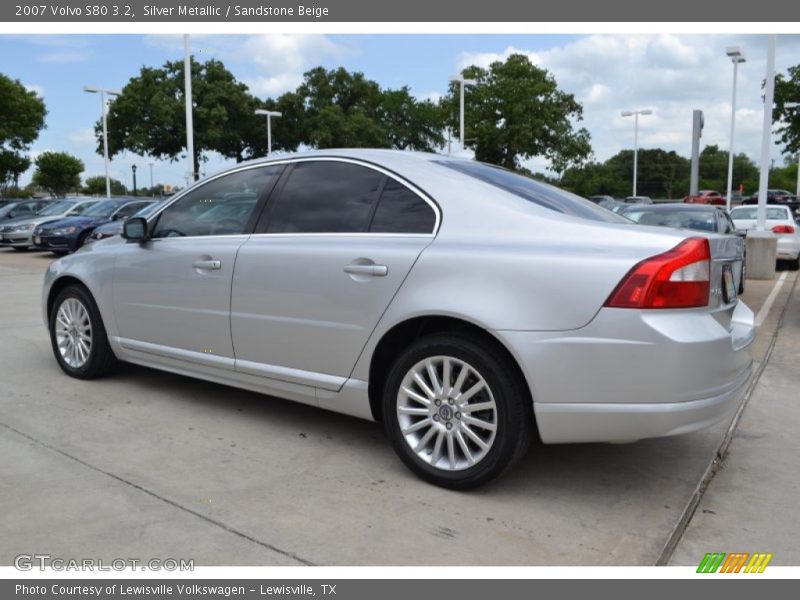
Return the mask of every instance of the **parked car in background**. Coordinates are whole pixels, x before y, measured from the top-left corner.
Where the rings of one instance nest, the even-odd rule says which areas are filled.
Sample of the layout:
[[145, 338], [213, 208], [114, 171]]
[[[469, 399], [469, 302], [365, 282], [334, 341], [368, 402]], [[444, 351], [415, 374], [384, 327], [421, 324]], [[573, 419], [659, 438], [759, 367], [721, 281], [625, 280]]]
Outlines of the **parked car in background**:
[[34, 247], [45, 250], [49, 250], [56, 254], [64, 254], [75, 251], [82, 246], [97, 226], [116, 220], [124, 220], [154, 201], [150, 199], [120, 198], [115, 198], [99, 201], [88, 209], [80, 216], [68, 217], [36, 226], [32, 233], [32, 238]]
[[647, 196], [635, 195], [637, 196], [629, 196], [624, 199], [624, 203], [629, 204], [653, 204], [652, 199]]
[[28, 200], [23, 200], [16, 202], [12, 202], [0, 207], [0, 223], [16, 219], [31, 217], [41, 210], [46, 206], [54, 201], [54, 199], [32, 199]]
[[[766, 219], [765, 223], [766, 229], [770, 230], [777, 235], [777, 259], [790, 261], [790, 267], [794, 270], [800, 269], [800, 228], [790, 207], [785, 206], [767, 205], [766, 210]], [[742, 206], [731, 209], [731, 217], [737, 229], [745, 231], [757, 228], [757, 206]]]
[[[124, 220], [118, 219], [99, 226], [95, 228], [91, 235], [86, 239], [85, 244], [98, 241], [121, 234], [124, 222]], [[147, 205], [131, 216], [142, 217], [147, 217], [164, 203], [164, 201], [158, 201]]]
[[5, 225], [0, 225], [0, 247], [11, 247], [17, 250], [24, 250], [33, 245], [32, 232], [36, 226], [66, 217], [81, 215], [87, 209], [99, 201], [79, 198], [66, 198], [49, 204], [32, 217], [23, 217], [7, 221]]
[[536, 430], [545, 443], [629, 441], [698, 430], [730, 416], [750, 375], [752, 361], [747, 350], [755, 335], [754, 315], [737, 297], [730, 270], [739, 258], [728, 236], [638, 225], [563, 190], [494, 166], [441, 155], [385, 150], [325, 150], [243, 163], [188, 187], [148, 217], [128, 219], [122, 234], [50, 263], [44, 280], [42, 304], [56, 362], [70, 376], [87, 380], [109, 372], [117, 359], [290, 399], [383, 423], [399, 457], [420, 477], [448, 488], [472, 488], [500, 474], [522, 458]]
[[746, 259], [744, 239], [745, 233], [739, 232], [731, 218], [723, 207], [708, 204], [690, 205], [678, 203], [639, 205], [625, 207], [620, 214], [639, 224], [686, 229], [702, 232], [714, 233], [739, 238], [735, 243], [738, 260], [731, 265], [732, 270], [739, 294], [744, 293], [746, 274]]
[[605, 203], [612, 202], [616, 201], [614, 197], [609, 195], [594, 195], [588, 197], [588, 200], [596, 204], [601, 205], [605, 202]]
[[[796, 203], [798, 200], [796, 196], [787, 190], [781, 189], [767, 189], [767, 204], [781, 204]], [[750, 205], [758, 203], [758, 192], [742, 200], [742, 205]]]
[[722, 205], [722, 206], [726, 205], [726, 198], [719, 192], [715, 190], [701, 190], [695, 195], [689, 195], [685, 197], [683, 201], [684, 203], [699, 204]]

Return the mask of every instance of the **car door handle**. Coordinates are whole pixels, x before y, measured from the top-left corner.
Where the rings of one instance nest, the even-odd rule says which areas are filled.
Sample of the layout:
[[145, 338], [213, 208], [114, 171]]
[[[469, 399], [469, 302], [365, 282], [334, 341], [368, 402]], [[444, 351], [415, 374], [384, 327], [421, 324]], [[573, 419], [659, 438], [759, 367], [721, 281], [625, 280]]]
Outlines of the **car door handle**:
[[195, 269], [208, 270], [217, 270], [221, 269], [221, 260], [215, 259], [211, 259], [209, 260], [195, 260], [192, 264]]
[[343, 267], [344, 273], [359, 275], [363, 275], [379, 277], [385, 277], [388, 273], [388, 268], [386, 265], [368, 264], [349, 264]]

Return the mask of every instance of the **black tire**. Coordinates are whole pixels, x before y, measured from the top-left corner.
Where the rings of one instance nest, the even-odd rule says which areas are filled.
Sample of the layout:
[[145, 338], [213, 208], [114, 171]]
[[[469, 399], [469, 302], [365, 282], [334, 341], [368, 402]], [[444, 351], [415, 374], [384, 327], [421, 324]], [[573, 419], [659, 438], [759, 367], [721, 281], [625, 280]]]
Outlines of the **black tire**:
[[90, 235], [91, 235], [92, 231], [86, 231], [79, 236], [76, 242], [76, 244], [75, 251], [76, 251], [85, 245], [86, 242]]
[[[416, 474], [424, 480], [445, 488], [461, 490], [477, 487], [493, 479], [511, 468], [525, 455], [534, 434], [534, 419], [530, 395], [521, 376], [498, 344], [480, 337], [463, 333], [439, 333], [421, 338], [402, 351], [395, 361], [383, 386], [382, 406], [384, 426], [399, 457]], [[405, 377], [414, 366], [427, 358], [444, 356], [463, 361], [479, 373], [490, 390], [496, 406], [496, 430], [492, 444], [485, 454], [475, 465], [455, 470], [436, 467], [418, 456], [402, 432], [398, 414], [398, 393]], [[451, 382], [457, 377], [453, 372]], [[459, 424], [454, 421], [457, 430]]]
[[23, 246], [13, 246], [13, 249], [16, 251], [21, 252], [29, 250], [27, 246], [21, 247]]
[[[118, 361], [109, 345], [106, 331], [96, 304], [90, 293], [83, 286], [75, 284], [65, 287], [56, 298], [49, 316], [49, 327], [52, 350], [59, 365], [66, 374], [79, 379], [94, 379], [112, 372], [117, 365]], [[89, 350], [89, 356], [81, 366], [71, 366], [64, 358], [59, 348], [56, 332], [56, 319], [60, 308], [68, 299], [77, 299], [87, 311], [91, 330], [92, 340]]]

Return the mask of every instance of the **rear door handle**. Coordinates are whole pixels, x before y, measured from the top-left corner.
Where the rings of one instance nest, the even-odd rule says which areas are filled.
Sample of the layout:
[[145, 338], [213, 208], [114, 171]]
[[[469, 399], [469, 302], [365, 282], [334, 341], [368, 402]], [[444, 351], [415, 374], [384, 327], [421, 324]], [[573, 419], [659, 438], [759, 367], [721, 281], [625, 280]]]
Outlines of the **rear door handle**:
[[386, 265], [368, 264], [348, 264], [343, 269], [345, 273], [351, 274], [372, 276], [379, 277], [385, 277], [388, 273], [388, 268]]
[[195, 260], [192, 264], [195, 269], [208, 270], [217, 270], [221, 269], [221, 260], [215, 259], [211, 259], [209, 260]]

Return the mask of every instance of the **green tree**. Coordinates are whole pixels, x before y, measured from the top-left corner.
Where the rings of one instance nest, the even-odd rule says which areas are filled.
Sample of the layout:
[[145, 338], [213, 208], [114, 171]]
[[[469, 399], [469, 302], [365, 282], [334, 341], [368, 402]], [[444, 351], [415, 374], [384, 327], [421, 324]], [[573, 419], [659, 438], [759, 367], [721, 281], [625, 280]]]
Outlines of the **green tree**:
[[45, 117], [47, 113], [44, 102], [35, 92], [27, 90], [18, 80], [13, 80], [0, 73], [0, 195], [4, 196], [7, 190], [12, 186], [16, 188], [20, 175], [30, 167], [30, 161], [24, 154], [45, 126]]
[[[493, 62], [487, 70], [473, 65], [463, 70], [463, 77], [477, 80], [477, 85], [468, 89], [465, 95], [466, 117], [466, 145], [475, 148], [476, 159], [514, 169], [519, 167], [520, 162], [532, 157], [544, 157], [549, 161], [553, 170], [560, 172], [571, 166], [581, 164], [591, 154], [590, 135], [585, 128], [576, 129], [573, 122], [582, 120], [582, 107], [572, 95], [560, 90], [554, 77], [546, 70], [535, 66], [525, 55], [513, 54], [504, 62]], [[452, 83], [448, 95], [442, 103], [451, 127], [457, 127], [459, 94], [458, 83]]]
[[380, 110], [382, 123], [387, 131], [389, 146], [393, 148], [426, 151], [431, 151], [444, 144], [444, 113], [439, 106], [428, 100], [419, 101], [412, 96], [408, 87], [405, 86], [398, 90], [387, 90], [382, 93]]
[[[688, 181], [689, 169], [689, 160], [672, 151], [656, 148], [654, 149], [640, 149], [638, 153], [637, 176], [637, 194], [658, 198], [674, 199], [683, 195], [683, 182]], [[617, 185], [617, 196], [629, 196], [632, 191], [633, 167], [633, 150], [623, 150], [606, 161], [606, 165], [614, 174]]]
[[[124, 87], [121, 94], [110, 103], [108, 116], [109, 152], [113, 156], [124, 150], [175, 161], [186, 153], [186, 139], [183, 61], [171, 61], [158, 68], [143, 67]], [[249, 93], [246, 85], [236, 80], [220, 61], [214, 60], [200, 63], [191, 59], [192, 79], [195, 172], [199, 172], [199, 164], [204, 153], [214, 151], [226, 157], [240, 161], [252, 156], [251, 146], [257, 132], [263, 131], [263, 123], [253, 112], [259, 105], [258, 100]], [[97, 151], [102, 154], [102, 128], [99, 122], [95, 128], [98, 141]]]
[[790, 155], [800, 153], [800, 106], [791, 107], [787, 104], [800, 102], [800, 64], [789, 68], [787, 74], [778, 74], [775, 79], [775, 106], [773, 112], [773, 123], [781, 123], [776, 132], [779, 136], [775, 143], [784, 144], [784, 153]]
[[[83, 189], [83, 193], [91, 195], [106, 195], [106, 181], [104, 176], [93, 176], [86, 178]], [[127, 189], [123, 183], [116, 179], [110, 177], [110, 186], [112, 195], [124, 195], [127, 193]]]
[[84, 169], [84, 163], [78, 158], [63, 152], [44, 152], [35, 159], [36, 170], [33, 176], [33, 182], [57, 197], [64, 197], [67, 193], [80, 187], [80, 176]]
[[20, 154], [15, 151], [4, 149], [0, 149], [0, 196], [6, 197], [12, 189], [18, 189], [19, 177], [31, 166], [31, 162], [29, 158]]

